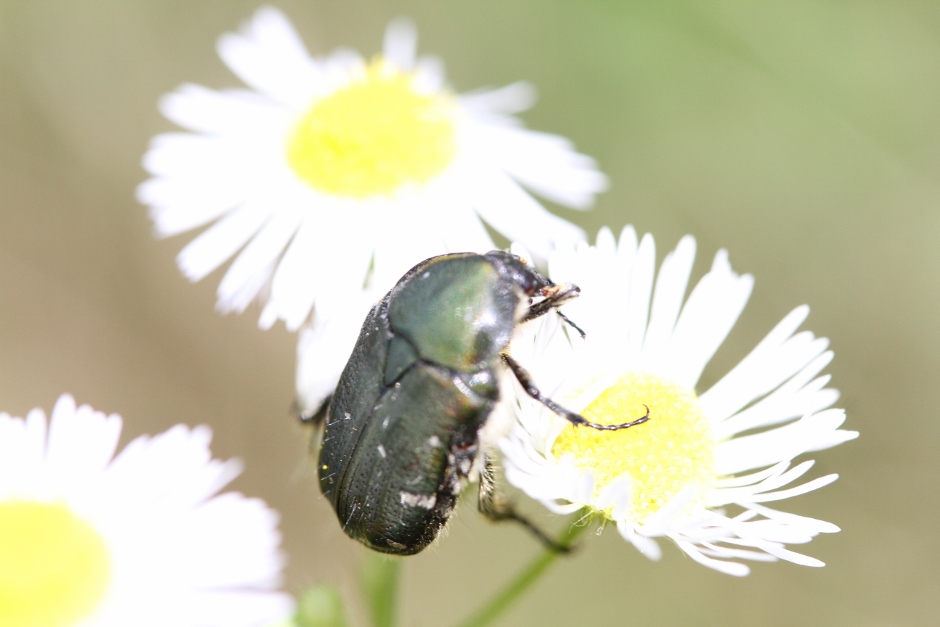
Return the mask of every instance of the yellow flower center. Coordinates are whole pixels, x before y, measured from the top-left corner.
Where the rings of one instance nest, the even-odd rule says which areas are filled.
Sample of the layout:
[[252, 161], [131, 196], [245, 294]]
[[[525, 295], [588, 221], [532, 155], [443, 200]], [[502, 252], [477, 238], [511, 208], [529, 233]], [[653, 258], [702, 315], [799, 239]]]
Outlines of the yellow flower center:
[[556, 458], [571, 455], [579, 468], [593, 470], [595, 477], [595, 497], [614, 480], [627, 472], [631, 481], [630, 519], [641, 524], [689, 485], [698, 488], [693, 504], [700, 504], [705, 491], [714, 481], [715, 440], [710, 423], [702, 413], [698, 399], [694, 392], [655, 375], [633, 372], [624, 375], [598, 395], [580, 413], [588, 420], [601, 424], [614, 424], [632, 421], [646, 413], [645, 405], [649, 407], [649, 422], [619, 431], [600, 431], [587, 427], [567, 426], [553, 444], [552, 451]]
[[455, 104], [447, 94], [422, 94], [415, 91], [412, 75], [401, 72], [379, 58], [368, 66], [363, 76], [329, 96], [317, 101], [295, 126], [287, 141], [287, 160], [294, 172], [314, 189], [332, 195], [362, 199], [377, 195], [389, 195], [406, 183], [421, 184], [441, 173], [452, 160], [456, 152], [454, 125]]
[[7, 627], [65, 627], [75, 624], [92, 613], [104, 597], [110, 583], [111, 567], [110, 558], [103, 540], [90, 524], [76, 517], [66, 505], [25, 501], [0, 501], [0, 625]]

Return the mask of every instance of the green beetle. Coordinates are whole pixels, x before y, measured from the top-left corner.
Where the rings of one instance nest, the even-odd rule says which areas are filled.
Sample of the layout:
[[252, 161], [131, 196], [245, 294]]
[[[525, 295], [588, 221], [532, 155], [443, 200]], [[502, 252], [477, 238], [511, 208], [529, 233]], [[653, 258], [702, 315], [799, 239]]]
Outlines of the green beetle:
[[481, 445], [480, 433], [500, 398], [499, 376], [508, 367], [530, 395], [574, 424], [607, 430], [626, 428], [647, 421], [648, 415], [621, 425], [597, 425], [543, 397], [522, 367], [506, 352], [517, 325], [538, 317], [579, 295], [579, 288], [571, 284], [556, 285], [518, 257], [500, 250], [485, 254], [461, 253], [433, 257], [413, 267], [371, 310], [327, 408], [318, 466], [320, 487], [332, 505], [345, 533], [376, 551], [402, 555], [417, 554], [440, 534], [467, 479], [480, 478], [480, 510], [491, 519], [519, 521], [550, 545], [552, 541], [493, 494], [487, 443]]

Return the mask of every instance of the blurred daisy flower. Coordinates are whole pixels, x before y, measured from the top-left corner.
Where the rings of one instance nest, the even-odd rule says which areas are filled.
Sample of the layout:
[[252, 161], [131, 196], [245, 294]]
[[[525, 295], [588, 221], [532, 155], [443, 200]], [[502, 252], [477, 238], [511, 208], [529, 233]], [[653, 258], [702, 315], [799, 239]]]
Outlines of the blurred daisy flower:
[[[765, 505], [820, 488], [836, 480], [833, 474], [798, 484], [814, 462], [793, 462], [801, 454], [828, 448], [857, 437], [857, 432], [839, 429], [845, 418], [843, 409], [828, 409], [839, 397], [820, 373], [832, 359], [827, 340], [797, 330], [810, 311], [804, 306], [794, 309], [741, 362], [709, 389], [699, 395], [694, 389], [704, 368], [733, 327], [751, 293], [753, 277], [732, 272], [726, 251], [718, 251], [710, 270], [684, 299], [695, 254], [695, 240], [687, 235], [665, 259], [654, 284], [655, 247], [649, 234], [638, 243], [633, 227], [625, 228], [618, 244], [609, 229], [600, 230], [596, 245], [553, 253], [548, 264], [553, 281], [578, 283], [582, 290], [580, 298], [565, 306], [565, 313], [588, 332], [584, 341], [550, 315], [513, 345], [513, 352], [531, 371], [543, 392], [592, 421], [604, 424], [625, 423], [650, 413], [646, 423], [615, 432], [578, 427], [520, 396], [517, 423], [501, 444], [506, 460], [506, 479], [558, 514], [586, 509], [615, 524], [619, 533], [649, 559], [660, 558], [659, 537], [669, 537], [694, 560], [724, 573], [741, 576], [750, 570], [738, 560], [772, 561], [781, 559], [808, 566], [823, 566], [822, 562], [787, 549], [786, 545], [806, 543], [818, 534], [839, 531], [834, 524], [772, 509]], [[738, 506], [740, 513], [725, 512], [727, 506]]]
[[138, 437], [113, 458], [123, 423], [118, 415], [107, 416], [85, 405], [78, 407], [69, 395], [58, 400], [48, 426], [44, 412], [33, 409], [24, 420], [0, 413], [0, 622], [5, 627], [55, 626], [114, 627], [216, 626], [259, 627], [272, 625], [291, 617], [295, 605], [287, 594], [277, 591], [283, 559], [279, 551], [278, 516], [261, 501], [234, 493], [216, 494], [241, 471], [239, 463], [212, 460], [208, 445], [211, 437], [207, 428], [189, 429], [181, 424], [156, 437]]
[[[139, 201], [148, 205], [158, 236], [170, 236], [212, 223], [179, 253], [178, 265], [188, 278], [197, 282], [234, 256], [217, 292], [220, 312], [241, 311], [257, 296], [265, 303], [259, 323], [265, 329], [281, 318], [291, 330], [299, 329], [315, 306], [314, 325], [325, 325], [338, 316], [361, 321], [371, 304], [417, 261], [449, 251], [487, 251], [494, 246], [480, 219], [508, 238], [523, 242], [537, 257], [544, 258], [556, 243], [583, 240], [582, 229], [546, 211], [529, 192], [571, 208], [586, 209], [608, 183], [591, 158], [576, 152], [568, 139], [525, 129], [513, 115], [534, 104], [533, 88], [524, 82], [458, 96], [446, 85], [443, 64], [434, 56], [416, 56], [416, 31], [411, 22], [396, 19], [387, 28], [382, 54], [370, 60], [344, 48], [324, 57], [311, 56], [287, 18], [275, 8], [263, 7], [236, 33], [223, 34], [216, 47], [222, 60], [250, 89], [215, 90], [187, 84], [160, 100], [163, 115], [192, 133], [169, 133], [154, 137], [142, 163], [152, 177], [138, 188]], [[340, 358], [345, 361], [358, 329], [356, 324]]]

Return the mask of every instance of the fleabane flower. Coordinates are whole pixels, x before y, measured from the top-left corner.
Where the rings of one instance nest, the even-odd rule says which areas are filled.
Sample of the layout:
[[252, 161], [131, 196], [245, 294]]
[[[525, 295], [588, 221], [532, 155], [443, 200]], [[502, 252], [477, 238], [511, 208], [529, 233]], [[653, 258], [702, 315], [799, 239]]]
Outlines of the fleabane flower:
[[[323, 57], [311, 56], [287, 18], [279, 10], [264, 6], [236, 33], [223, 34], [216, 49], [224, 62], [250, 89], [215, 90], [187, 84], [161, 99], [163, 115], [191, 132], [157, 135], [143, 159], [151, 178], [138, 188], [138, 199], [149, 206], [157, 235], [168, 236], [211, 224], [178, 254], [179, 268], [195, 282], [234, 257], [218, 288], [218, 310], [241, 311], [258, 296], [264, 303], [259, 325], [265, 329], [281, 318], [289, 329], [297, 330], [314, 310], [313, 325], [323, 325], [336, 318], [363, 320], [371, 304], [417, 261], [449, 251], [488, 251], [494, 247], [480, 219], [505, 236], [522, 242], [541, 259], [557, 244], [584, 239], [580, 228], [546, 211], [529, 192], [577, 210], [587, 208], [608, 183], [591, 158], [576, 152], [568, 139], [525, 129], [514, 115], [533, 105], [533, 88], [524, 83], [459, 95], [446, 86], [442, 61], [432, 56], [416, 56], [416, 30], [408, 20], [393, 20], [386, 32], [382, 54], [368, 60], [345, 48]], [[344, 362], [359, 327], [356, 323], [344, 346]]]
[[158, 627], [173, 626], [268, 627], [292, 617], [294, 603], [288, 595], [277, 590], [284, 559], [279, 552], [278, 515], [262, 502], [236, 493], [217, 493], [241, 471], [240, 463], [213, 460], [208, 447], [211, 436], [207, 428], [177, 426], [158, 436], [136, 438], [114, 457], [122, 425], [119, 415], [108, 416], [85, 405], [78, 407], [70, 395], [60, 397], [48, 423], [42, 410], [32, 410], [24, 420], [0, 412], [0, 623], [6, 627]]
[[513, 354], [529, 368], [544, 394], [597, 424], [628, 423], [648, 414], [648, 422], [614, 432], [575, 426], [521, 395], [517, 402], [518, 422], [502, 443], [508, 480], [557, 514], [587, 509], [610, 523], [644, 555], [657, 560], [662, 552], [656, 538], [669, 537], [695, 561], [730, 575], [745, 576], [750, 570], [740, 560], [772, 561], [781, 559], [808, 566], [823, 566], [822, 562], [791, 550], [787, 545], [806, 543], [818, 534], [839, 531], [830, 523], [773, 509], [766, 505], [820, 488], [838, 478], [833, 474], [800, 483], [814, 462], [795, 460], [804, 453], [826, 449], [857, 437], [857, 432], [839, 429], [845, 418], [843, 410], [829, 408], [839, 397], [822, 371], [833, 358], [826, 339], [798, 329], [809, 313], [805, 305], [792, 310], [741, 362], [705, 392], [695, 390], [703, 369], [734, 326], [751, 293], [753, 277], [732, 272], [726, 250], [718, 251], [710, 270], [685, 298], [695, 253], [695, 239], [686, 235], [666, 257], [654, 282], [655, 250], [653, 238], [647, 234], [639, 243], [633, 227], [626, 227], [617, 243], [609, 229], [601, 229], [596, 244], [551, 254], [548, 273], [556, 282], [573, 282], [581, 287], [581, 297], [565, 306], [565, 313], [588, 333], [583, 340], [550, 314], [513, 343]]

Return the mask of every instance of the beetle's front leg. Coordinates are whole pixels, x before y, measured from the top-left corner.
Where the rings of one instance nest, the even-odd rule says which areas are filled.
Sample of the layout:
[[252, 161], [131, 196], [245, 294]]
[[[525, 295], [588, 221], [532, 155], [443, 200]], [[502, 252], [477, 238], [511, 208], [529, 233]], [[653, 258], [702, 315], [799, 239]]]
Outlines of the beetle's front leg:
[[647, 422], [649, 418], [649, 407], [644, 405], [646, 412], [644, 416], [630, 422], [611, 425], [604, 425], [589, 421], [579, 414], [561, 406], [551, 399], [543, 395], [533, 382], [530, 374], [508, 354], [502, 352], [501, 357], [513, 373], [527, 394], [576, 426], [586, 426], [599, 430], [613, 431], [632, 427]]
[[547, 549], [559, 553], [567, 553], [573, 550], [571, 546], [553, 540], [537, 526], [525, 517], [517, 513], [511, 503], [505, 500], [496, 490], [493, 463], [491, 458], [484, 454], [480, 471], [479, 478], [478, 511], [493, 522], [512, 521], [522, 525], [540, 541]]

